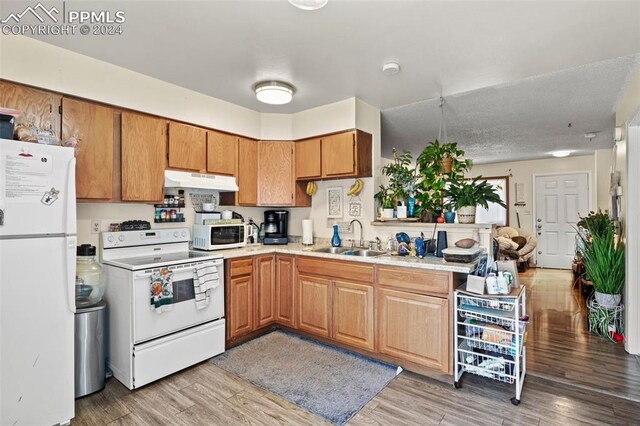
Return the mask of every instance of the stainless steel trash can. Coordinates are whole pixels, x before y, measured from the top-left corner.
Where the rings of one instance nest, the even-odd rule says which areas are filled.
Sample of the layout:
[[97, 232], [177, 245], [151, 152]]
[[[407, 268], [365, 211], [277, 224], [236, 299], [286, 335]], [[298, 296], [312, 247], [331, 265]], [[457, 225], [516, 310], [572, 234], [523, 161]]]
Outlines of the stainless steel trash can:
[[106, 304], [103, 300], [97, 305], [85, 308], [77, 309], [75, 315], [75, 399], [102, 390], [105, 385], [105, 373], [106, 341], [105, 337], [106, 311]]

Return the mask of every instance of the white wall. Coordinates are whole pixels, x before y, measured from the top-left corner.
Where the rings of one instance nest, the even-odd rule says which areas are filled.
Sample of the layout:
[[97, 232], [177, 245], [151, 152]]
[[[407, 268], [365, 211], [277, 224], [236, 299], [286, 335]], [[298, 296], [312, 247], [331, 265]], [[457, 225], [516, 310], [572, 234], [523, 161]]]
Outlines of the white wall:
[[625, 138], [617, 144], [616, 159], [616, 169], [621, 172], [621, 184], [623, 192], [621, 218], [625, 232], [626, 254], [625, 311], [625, 328], [626, 332], [625, 349], [632, 354], [640, 354], [640, 273], [639, 269], [640, 257], [640, 193], [640, 71], [637, 71], [630, 81], [626, 91], [620, 102], [616, 111], [616, 125], [625, 128]]
[[[509, 220], [510, 226], [517, 227], [518, 225], [516, 213], [519, 211], [521, 228], [532, 229], [534, 211], [533, 210], [533, 174], [558, 173], [584, 171], [591, 172], [593, 180], [595, 173], [595, 162], [594, 155], [563, 158], [554, 158], [524, 161], [516, 161], [499, 163], [475, 165], [468, 174], [469, 177], [480, 175], [487, 176], [499, 176], [512, 175], [509, 181], [510, 211]], [[520, 182], [525, 183], [525, 207], [514, 207], [515, 199], [515, 184]], [[592, 205], [595, 205], [594, 185], [591, 181], [590, 188], [592, 199]]]
[[595, 170], [594, 178], [596, 189], [596, 199], [595, 208], [602, 210], [607, 210], [611, 211], [611, 197], [609, 192], [610, 188], [610, 178], [614, 165], [614, 149], [603, 149], [601, 150], [596, 150], [594, 154]]
[[222, 130], [258, 139], [261, 137], [261, 121], [260, 114], [254, 111], [104, 62], [23, 36], [0, 36], [0, 77], [9, 80], [119, 106]]

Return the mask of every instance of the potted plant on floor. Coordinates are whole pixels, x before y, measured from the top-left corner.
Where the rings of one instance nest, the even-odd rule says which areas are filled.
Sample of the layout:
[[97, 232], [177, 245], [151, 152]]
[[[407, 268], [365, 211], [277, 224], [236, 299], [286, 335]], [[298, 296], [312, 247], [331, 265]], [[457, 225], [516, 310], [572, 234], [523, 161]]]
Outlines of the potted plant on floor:
[[416, 198], [420, 203], [422, 213], [435, 213], [435, 217], [440, 215], [444, 207], [444, 192], [449, 182], [463, 179], [464, 173], [470, 169], [472, 165], [472, 161], [464, 158], [464, 151], [457, 148], [457, 144], [452, 142], [441, 144], [437, 139], [425, 147], [417, 158], [416, 167], [421, 177], [419, 194]]
[[620, 238], [616, 236], [614, 224], [606, 212], [598, 211], [597, 213], [591, 212], [585, 217], [581, 217], [578, 223], [578, 233], [580, 240], [579, 248], [586, 274], [593, 284], [596, 300], [600, 306], [610, 309], [615, 308], [620, 302], [625, 279], [625, 257], [624, 246]]
[[475, 223], [475, 219], [477, 204], [487, 209], [489, 203], [495, 203], [506, 209], [506, 204], [502, 200], [494, 187], [485, 180], [482, 179], [482, 175], [472, 179], [464, 179], [451, 182], [444, 192], [444, 195], [447, 200], [447, 206], [456, 210], [459, 223]]

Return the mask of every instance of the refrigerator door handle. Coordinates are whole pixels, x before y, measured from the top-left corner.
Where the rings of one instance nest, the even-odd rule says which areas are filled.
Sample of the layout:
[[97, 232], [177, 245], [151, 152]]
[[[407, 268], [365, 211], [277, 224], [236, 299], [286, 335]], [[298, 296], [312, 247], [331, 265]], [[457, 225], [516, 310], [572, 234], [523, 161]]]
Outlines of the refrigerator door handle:
[[73, 236], [66, 237], [66, 249], [65, 253], [66, 273], [66, 289], [69, 309], [71, 313], [76, 313], [75, 294], [76, 262], [77, 237]]
[[66, 215], [65, 234], [76, 234], [76, 194], [75, 175], [76, 161], [75, 157], [72, 157], [67, 166], [66, 196], [65, 217]]

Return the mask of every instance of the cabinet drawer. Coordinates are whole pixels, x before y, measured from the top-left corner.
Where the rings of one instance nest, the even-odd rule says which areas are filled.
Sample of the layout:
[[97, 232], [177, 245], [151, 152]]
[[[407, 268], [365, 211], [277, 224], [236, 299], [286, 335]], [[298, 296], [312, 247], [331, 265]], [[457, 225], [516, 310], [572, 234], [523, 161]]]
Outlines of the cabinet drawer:
[[230, 260], [228, 265], [229, 269], [229, 277], [235, 277], [244, 275], [248, 275], [252, 274], [253, 268], [253, 258], [243, 258], [241, 259], [236, 259]]
[[373, 282], [373, 265], [367, 265], [355, 262], [347, 262], [319, 260], [308, 257], [300, 257], [297, 262], [298, 272], [316, 275], [326, 276], [337, 279], [342, 279], [353, 280], [371, 283]]
[[447, 295], [450, 291], [450, 272], [432, 271], [408, 268], [381, 266], [377, 266], [377, 282], [378, 284], [421, 294], [440, 294]]

